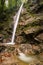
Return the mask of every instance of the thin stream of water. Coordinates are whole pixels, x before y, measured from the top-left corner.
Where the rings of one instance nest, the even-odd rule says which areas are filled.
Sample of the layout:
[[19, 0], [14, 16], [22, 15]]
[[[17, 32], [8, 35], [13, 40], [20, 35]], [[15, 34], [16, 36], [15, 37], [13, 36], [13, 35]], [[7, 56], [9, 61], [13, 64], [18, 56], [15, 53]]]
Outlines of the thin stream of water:
[[[21, 11], [24, 3], [22, 3], [17, 14], [17, 15], [14, 16], [14, 25], [12, 37], [11, 42], [10, 42], [6, 44], [12, 44], [12, 45], [16, 43], [14, 43], [15, 35], [18, 23], [20, 16]], [[16, 20], [15, 21], [15, 19], [16, 19]]]
[[14, 26], [13, 31], [11, 43], [14, 44], [16, 44], [14, 42], [16, 30], [18, 23], [20, 15], [23, 5], [23, 2], [22, 5], [21, 5], [19, 10], [17, 16]]

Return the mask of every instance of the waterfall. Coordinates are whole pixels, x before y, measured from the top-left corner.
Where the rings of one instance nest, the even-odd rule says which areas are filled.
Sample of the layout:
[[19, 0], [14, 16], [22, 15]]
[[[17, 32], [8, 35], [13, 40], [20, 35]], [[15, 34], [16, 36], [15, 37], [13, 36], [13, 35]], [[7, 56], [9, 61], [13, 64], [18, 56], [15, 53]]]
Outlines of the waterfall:
[[14, 25], [13, 32], [11, 42], [6, 44], [16, 44], [14, 42], [16, 30], [18, 23], [21, 11], [24, 3], [22, 3], [17, 14], [16, 20], [13, 21], [15, 22]]
[[21, 5], [17, 15], [17, 17], [14, 25], [13, 32], [11, 43], [14, 44], [14, 42], [16, 30], [18, 23], [20, 15], [23, 5], [23, 2], [22, 5]]

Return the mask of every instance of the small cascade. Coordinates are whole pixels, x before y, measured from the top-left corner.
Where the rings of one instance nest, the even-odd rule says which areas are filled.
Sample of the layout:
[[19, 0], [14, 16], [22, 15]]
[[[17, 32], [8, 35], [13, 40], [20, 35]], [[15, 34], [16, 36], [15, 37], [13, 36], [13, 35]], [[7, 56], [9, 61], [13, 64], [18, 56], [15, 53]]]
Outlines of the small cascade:
[[[18, 23], [20, 15], [23, 5], [27, 0], [22, 0], [22, 3], [16, 16], [15, 16], [14, 15], [14, 26], [13, 31], [12, 38], [10, 43], [6, 43], [9, 44], [13, 44], [11, 45], [16, 44], [14, 42], [16, 30]], [[15, 17], [16, 17], [16, 21], [15, 18]]]
[[6, 43], [9, 44], [13, 44], [11, 45], [16, 44], [14, 42], [16, 30], [18, 23], [21, 11], [24, 3], [22, 3], [17, 14], [17, 16], [16, 16], [15, 15], [14, 20], [15, 18], [16, 17], [16, 20], [15, 19], [14, 21], [14, 26], [13, 31], [12, 38], [10, 43]]
[[13, 32], [11, 43], [14, 44], [16, 44], [14, 42], [16, 30], [18, 23], [20, 15], [23, 5], [23, 2], [22, 5], [20, 7], [19, 11], [18, 11], [16, 20], [14, 25]]

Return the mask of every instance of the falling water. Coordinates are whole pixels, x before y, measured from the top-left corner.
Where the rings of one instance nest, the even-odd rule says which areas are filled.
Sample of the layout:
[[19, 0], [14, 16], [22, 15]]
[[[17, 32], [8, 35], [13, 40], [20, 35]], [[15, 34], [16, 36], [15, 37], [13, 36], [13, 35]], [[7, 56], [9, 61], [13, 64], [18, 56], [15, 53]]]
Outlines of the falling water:
[[[16, 16], [14, 16], [14, 21], [16, 22], [14, 23], [13, 34], [12, 34], [12, 39], [10, 43], [7, 43], [7, 44], [16, 44], [14, 43], [14, 39], [15, 39], [16, 28], [17, 28], [18, 23], [20, 15], [24, 3], [21, 4], [19, 11], [18, 10], [17, 17]], [[21, 53], [20, 52], [18, 57], [21, 60], [25, 62], [27, 62], [27, 63], [33, 61], [34, 60], [34, 57], [30, 57], [30, 56], [28, 57], [24, 53], [21, 52]], [[15, 19], [17, 19], [15, 20]]]
[[12, 37], [11, 44], [16, 44], [14, 42], [16, 30], [18, 23], [20, 15], [23, 5], [23, 3], [22, 3], [18, 12], [17, 15], [16, 22], [15, 20], [13, 31]]
[[[6, 43], [9, 44], [16, 44], [14, 42], [16, 30], [18, 23], [20, 15], [23, 5], [27, 0], [23, 0], [19, 10], [17, 14], [16, 20], [13, 21], [15, 21], [13, 31], [12, 38], [10, 43]], [[14, 19], [15, 19], [15, 18], [14, 17]]]

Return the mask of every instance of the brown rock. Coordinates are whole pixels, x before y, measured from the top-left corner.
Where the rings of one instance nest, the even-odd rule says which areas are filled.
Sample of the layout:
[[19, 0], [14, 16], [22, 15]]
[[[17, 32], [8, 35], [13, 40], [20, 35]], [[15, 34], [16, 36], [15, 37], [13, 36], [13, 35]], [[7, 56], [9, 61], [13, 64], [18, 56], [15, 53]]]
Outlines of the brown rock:
[[29, 26], [31, 27], [26, 27], [28, 28], [24, 29], [25, 34], [28, 34], [36, 32], [41, 29], [40, 26], [36, 26], [35, 28], [35, 26], [33, 27]]
[[32, 48], [35, 50], [40, 50], [40, 47], [38, 46], [32, 45]]
[[43, 40], [43, 33], [39, 35], [36, 37], [40, 40]]

